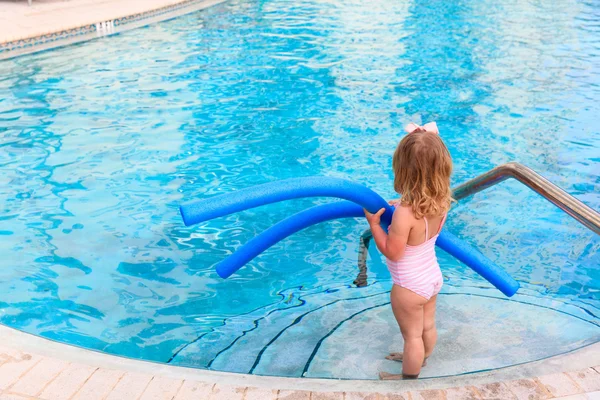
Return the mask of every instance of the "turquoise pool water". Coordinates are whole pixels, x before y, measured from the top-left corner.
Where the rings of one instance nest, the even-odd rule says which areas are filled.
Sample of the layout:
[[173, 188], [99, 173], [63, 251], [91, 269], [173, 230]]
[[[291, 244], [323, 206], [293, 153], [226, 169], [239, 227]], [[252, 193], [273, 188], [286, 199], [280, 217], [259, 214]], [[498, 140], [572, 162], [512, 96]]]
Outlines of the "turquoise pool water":
[[[245, 212], [186, 229], [177, 213], [179, 203], [282, 178], [321, 175], [346, 178], [366, 184], [386, 197], [393, 197], [391, 155], [406, 123], [436, 121], [455, 161], [454, 185], [502, 163], [515, 160], [526, 164], [595, 209], [600, 209], [600, 44], [600, 13], [592, 2], [576, 1], [440, 2], [276, 0], [230, 1], [201, 12], [100, 40], [0, 62], [0, 323], [49, 338], [119, 355], [203, 368], [292, 376], [377, 377], [372, 371], [315, 370], [310, 360], [338, 360], [356, 345], [353, 331], [381, 323], [391, 279], [374, 252], [368, 288], [353, 288], [359, 235], [366, 227], [365, 221], [338, 221], [313, 227], [275, 246], [227, 281], [219, 278], [212, 267], [231, 251], [290, 212], [322, 200], [295, 201]], [[599, 340], [600, 238], [515, 182], [503, 184], [456, 205], [447, 227], [473, 244], [522, 282], [523, 289], [507, 309], [501, 295], [455, 260], [439, 253], [446, 283], [440, 317], [442, 342], [450, 343], [489, 316], [510, 326], [518, 339], [513, 352], [498, 358], [484, 343], [472, 369], [462, 371], [454, 354], [439, 376], [530, 361]], [[545, 333], [549, 325], [547, 347], [523, 355], [537, 329]], [[339, 333], [335, 350], [326, 339]], [[582, 327], [569, 330], [561, 317]], [[515, 328], [526, 321], [532, 323], [531, 330]], [[285, 362], [277, 362], [276, 355], [286, 354]], [[544, 314], [529, 310], [543, 306]]]

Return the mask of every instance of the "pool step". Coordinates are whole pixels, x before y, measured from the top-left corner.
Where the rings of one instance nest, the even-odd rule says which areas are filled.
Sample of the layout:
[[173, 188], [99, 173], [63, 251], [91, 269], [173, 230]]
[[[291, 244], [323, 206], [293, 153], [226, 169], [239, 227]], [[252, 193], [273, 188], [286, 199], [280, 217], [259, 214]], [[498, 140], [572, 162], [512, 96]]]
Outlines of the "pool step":
[[[320, 341], [327, 337], [338, 325], [358, 314], [373, 307], [389, 304], [389, 293], [382, 293], [368, 297], [359, 297], [337, 300], [309, 310], [288, 320], [285, 327], [276, 323], [270, 331], [270, 335], [263, 335], [264, 330], [256, 330], [253, 336], [239, 341], [232, 347], [218, 357], [210, 367], [219, 370], [229, 370], [234, 366], [250, 373], [269, 375], [275, 370], [279, 376], [297, 377], [301, 376], [308, 365], [312, 356], [316, 351]], [[239, 354], [244, 354], [243, 360], [254, 361], [240, 364]]]
[[[285, 303], [279, 303], [247, 315], [229, 319], [223, 327], [189, 345], [173, 359], [174, 364], [224, 371], [278, 376], [350, 379], [376, 379], [379, 371], [401, 372], [401, 363], [385, 360], [387, 353], [402, 350], [402, 338], [389, 304], [389, 295], [382, 286], [373, 285], [362, 289], [347, 287], [317, 292], [291, 293]], [[547, 305], [522, 302], [527, 297], [510, 299], [476, 294], [445, 292], [438, 299], [438, 328], [440, 340], [427, 368], [422, 371], [422, 377], [449, 376], [508, 366], [541, 359], [573, 350], [600, 340], [600, 327], [573, 314], [553, 309]]]
[[376, 283], [362, 288], [344, 286], [329, 288], [319, 288], [308, 291], [301, 289], [293, 289], [281, 294], [285, 297], [281, 302], [259, 309], [247, 314], [227, 319], [225, 324], [184, 347], [170, 360], [171, 364], [194, 367], [215, 369], [224, 371], [250, 373], [261, 358], [261, 354], [287, 330], [296, 325], [303, 326], [307, 322], [302, 320], [315, 313], [323, 318], [323, 310], [335, 305], [339, 308], [347, 302], [355, 304], [349, 309], [356, 310], [360, 308], [357, 304], [378, 300], [373, 298], [378, 296], [383, 299], [388, 299], [387, 290]]

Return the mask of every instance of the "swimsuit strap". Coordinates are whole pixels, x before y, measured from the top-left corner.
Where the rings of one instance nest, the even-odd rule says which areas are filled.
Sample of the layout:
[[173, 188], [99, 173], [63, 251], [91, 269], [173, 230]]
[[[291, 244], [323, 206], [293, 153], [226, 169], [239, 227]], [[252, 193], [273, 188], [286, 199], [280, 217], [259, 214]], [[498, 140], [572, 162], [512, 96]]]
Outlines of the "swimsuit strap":
[[438, 234], [438, 236], [441, 231], [446, 219], [447, 215], [447, 212], [443, 217], [440, 223], [440, 224], [437, 234]]
[[428, 241], [429, 240], [428, 227], [428, 221], [426, 217], [424, 215], [423, 217], [425, 224], [426, 231], [425, 232], [425, 239], [424, 243]]

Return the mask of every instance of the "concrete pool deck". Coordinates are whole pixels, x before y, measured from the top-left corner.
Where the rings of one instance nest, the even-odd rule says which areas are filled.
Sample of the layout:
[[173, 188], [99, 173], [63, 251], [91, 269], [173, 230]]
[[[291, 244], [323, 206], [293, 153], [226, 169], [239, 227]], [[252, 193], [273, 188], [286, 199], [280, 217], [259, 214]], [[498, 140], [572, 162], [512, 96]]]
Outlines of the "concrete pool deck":
[[26, 0], [2, 0], [0, 4], [0, 43], [43, 35], [57, 32], [99, 22], [112, 20], [122, 17], [141, 13], [186, 2], [186, 0], [71, 0], [34, 0], [30, 8]]
[[39, 51], [88, 40], [129, 30], [203, 9], [222, 2], [225, 0], [50, 0], [35, 0], [30, 7], [26, 0], [1, 0], [0, 5], [0, 60]]
[[47, 400], [64, 399], [132, 399], [175, 400], [198, 399], [221, 400], [339, 400], [496, 399], [567, 399], [571, 400], [600, 399], [600, 364], [600, 348], [599, 343], [578, 351], [538, 362], [482, 373], [445, 378], [426, 379], [415, 381], [382, 381], [332, 380], [301, 378], [284, 378], [225, 373], [166, 365], [118, 357], [55, 342], [0, 325], [0, 399], [43, 399]]
[[112, 0], [72, 0], [68, 1], [46, 0], [35, 0], [30, 8], [25, 0], [3, 0], [0, 4], [0, 43], [43, 35], [90, 24], [94, 24], [100, 21], [112, 20], [117, 18], [167, 6], [183, 2], [183, 0], [130, 0], [126, 1]]

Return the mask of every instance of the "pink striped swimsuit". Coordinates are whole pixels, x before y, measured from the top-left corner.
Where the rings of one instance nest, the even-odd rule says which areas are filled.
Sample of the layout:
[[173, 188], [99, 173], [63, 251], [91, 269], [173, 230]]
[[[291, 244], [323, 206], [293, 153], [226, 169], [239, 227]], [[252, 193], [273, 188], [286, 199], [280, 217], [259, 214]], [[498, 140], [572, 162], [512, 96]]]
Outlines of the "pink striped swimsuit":
[[437, 259], [435, 252], [435, 242], [446, 219], [446, 214], [442, 220], [437, 234], [429, 239], [429, 232], [427, 218], [423, 217], [426, 229], [425, 242], [419, 245], [413, 246], [407, 244], [404, 254], [400, 260], [394, 261], [387, 259], [387, 265], [392, 277], [393, 283], [399, 286], [407, 289], [423, 297], [428, 300], [432, 297], [438, 294], [443, 284], [443, 277]]

